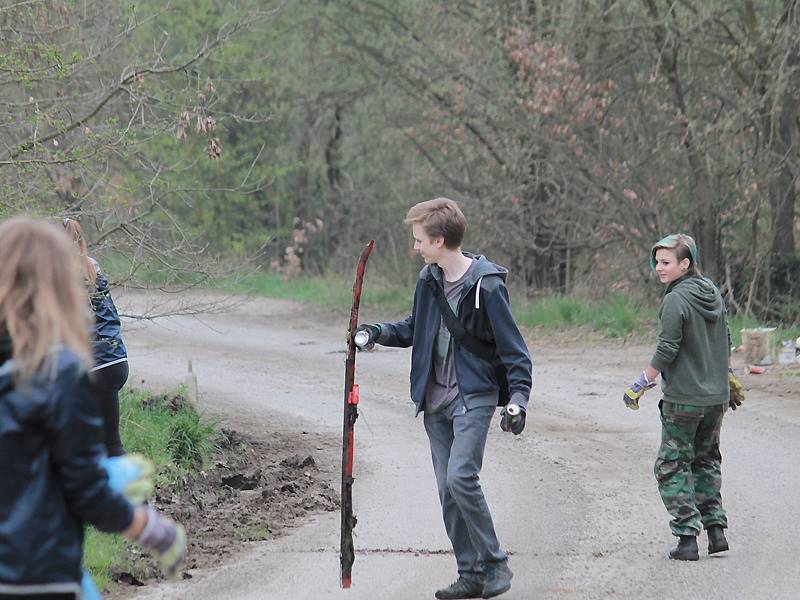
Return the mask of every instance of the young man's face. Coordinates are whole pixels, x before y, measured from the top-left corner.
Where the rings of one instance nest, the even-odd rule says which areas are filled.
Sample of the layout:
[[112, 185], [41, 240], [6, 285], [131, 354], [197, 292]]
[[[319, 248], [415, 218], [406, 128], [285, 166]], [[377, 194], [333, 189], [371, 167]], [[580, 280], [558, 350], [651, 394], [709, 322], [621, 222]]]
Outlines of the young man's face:
[[414, 240], [414, 251], [418, 253], [424, 260], [426, 264], [437, 263], [442, 254], [444, 246], [444, 238], [440, 236], [436, 238], [432, 238], [428, 236], [422, 224], [418, 223], [412, 223], [412, 233]]
[[656, 272], [659, 278], [662, 283], [668, 284], [678, 279], [684, 275], [691, 264], [688, 257], [679, 262], [676, 255], [675, 251], [668, 249], [658, 249], [655, 254], [656, 262]]

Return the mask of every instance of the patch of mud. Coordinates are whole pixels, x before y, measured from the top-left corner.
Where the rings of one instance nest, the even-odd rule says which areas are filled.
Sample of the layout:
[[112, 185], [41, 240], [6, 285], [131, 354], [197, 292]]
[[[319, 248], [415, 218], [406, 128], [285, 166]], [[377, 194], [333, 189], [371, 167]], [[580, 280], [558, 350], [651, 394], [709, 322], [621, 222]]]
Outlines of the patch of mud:
[[[257, 542], [271, 539], [284, 534], [292, 527], [311, 514], [339, 509], [339, 494], [327, 481], [330, 477], [321, 471], [313, 454], [302, 450], [296, 437], [273, 435], [266, 441], [223, 428], [218, 450], [211, 455], [210, 468], [179, 482], [169, 490], [156, 490], [152, 504], [163, 513], [182, 523], [186, 528], [189, 541], [187, 569], [210, 567], [228, 559], [247, 542]], [[135, 545], [128, 545], [129, 569], [112, 573], [115, 582], [106, 594], [111, 598], [130, 597], [136, 588], [162, 578], [154, 560]]]

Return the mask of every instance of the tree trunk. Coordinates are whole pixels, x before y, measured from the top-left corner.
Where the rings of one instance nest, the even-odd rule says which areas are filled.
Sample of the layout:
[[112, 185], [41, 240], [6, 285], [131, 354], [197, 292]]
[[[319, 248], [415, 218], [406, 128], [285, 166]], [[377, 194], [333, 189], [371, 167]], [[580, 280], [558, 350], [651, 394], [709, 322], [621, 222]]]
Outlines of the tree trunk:
[[718, 279], [721, 273], [719, 252], [720, 240], [718, 213], [708, 172], [705, 167], [705, 158], [704, 153], [694, 135], [682, 82], [678, 69], [678, 53], [676, 37], [668, 35], [666, 28], [662, 23], [654, 0], [644, 0], [646, 7], [655, 23], [653, 31], [660, 54], [660, 66], [669, 83], [675, 105], [679, 113], [683, 132], [682, 141], [691, 173], [690, 190], [690, 199], [696, 208], [693, 223], [693, 228], [700, 254], [700, 263], [703, 271], [713, 279]]

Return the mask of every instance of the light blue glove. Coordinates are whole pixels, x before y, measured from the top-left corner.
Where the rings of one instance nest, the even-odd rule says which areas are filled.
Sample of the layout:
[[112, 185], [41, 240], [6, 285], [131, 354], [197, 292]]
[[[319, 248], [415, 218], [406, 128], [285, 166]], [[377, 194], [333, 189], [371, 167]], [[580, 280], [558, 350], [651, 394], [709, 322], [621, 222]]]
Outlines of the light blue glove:
[[85, 570], [83, 570], [81, 584], [82, 600], [103, 600], [93, 581], [90, 574]]
[[136, 506], [145, 502], [152, 492], [154, 486], [152, 478], [154, 469], [151, 461], [142, 455], [138, 454], [130, 454], [116, 457], [105, 457], [101, 459], [100, 464], [108, 474], [109, 486], [114, 490], [124, 495], [131, 504]]

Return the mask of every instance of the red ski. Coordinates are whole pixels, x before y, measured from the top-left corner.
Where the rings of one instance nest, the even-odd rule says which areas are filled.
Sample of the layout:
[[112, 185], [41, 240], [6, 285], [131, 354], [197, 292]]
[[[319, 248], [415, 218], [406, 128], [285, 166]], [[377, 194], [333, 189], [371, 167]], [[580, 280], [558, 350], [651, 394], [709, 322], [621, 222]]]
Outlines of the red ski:
[[363, 250], [357, 264], [347, 339], [348, 350], [345, 365], [344, 413], [343, 422], [342, 480], [341, 499], [341, 532], [340, 549], [341, 583], [342, 588], [350, 588], [352, 567], [355, 558], [352, 532], [357, 520], [353, 513], [352, 492], [353, 479], [354, 427], [358, 414], [358, 386], [355, 382], [356, 347], [354, 339], [354, 332], [358, 325], [358, 317], [363, 279], [367, 261], [374, 247], [374, 240], [371, 240]]

